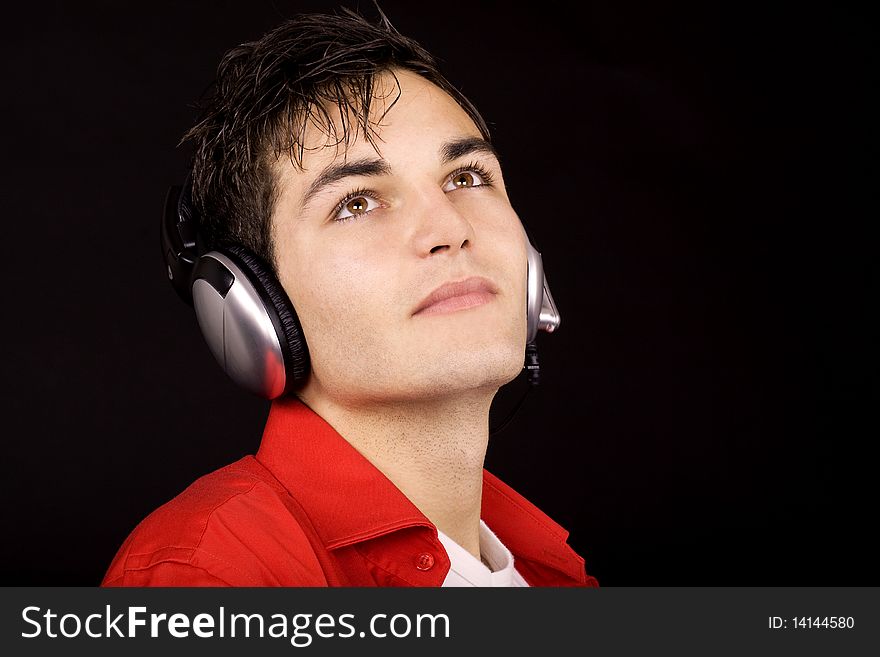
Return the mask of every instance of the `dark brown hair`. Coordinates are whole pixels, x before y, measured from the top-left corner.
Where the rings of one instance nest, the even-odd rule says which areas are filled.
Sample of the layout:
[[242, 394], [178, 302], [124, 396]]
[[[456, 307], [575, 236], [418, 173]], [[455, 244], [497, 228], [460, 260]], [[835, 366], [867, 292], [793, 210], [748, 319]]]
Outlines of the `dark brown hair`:
[[[348, 144], [359, 130], [375, 149], [374, 132], [369, 120], [375, 75], [397, 68], [413, 71], [447, 92], [468, 113], [485, 139], [490, 140], [488, 127], [474, 106], [442, 76], [433, 56], [415, 41], [400, 34], [377, 5], [379, 20], [375, 25], [348, 8], [337, 15], [303, 14], [287, 20], [254, 42], [244, 43], [228, 51], [220, 62], [213, 90], [198, 121], [184, 136], [180, 143], [191, 142], [195, 148], [192, 166], [193, 203], [200, 215], [202, 235], [208, 248], [230, 243], [244, 246], [263, 259], [277, 273], [270, 221], [277, 190], [272, 164], [284, 153], [296, 167], [302, 168], [304, 130], [310, 121], [338, 143]], [[332, 121], [326, 107], [339, 108], [340, 126]], [[399, 84], [396, 98], [386, 107], [390, 108], [400, 96]]]

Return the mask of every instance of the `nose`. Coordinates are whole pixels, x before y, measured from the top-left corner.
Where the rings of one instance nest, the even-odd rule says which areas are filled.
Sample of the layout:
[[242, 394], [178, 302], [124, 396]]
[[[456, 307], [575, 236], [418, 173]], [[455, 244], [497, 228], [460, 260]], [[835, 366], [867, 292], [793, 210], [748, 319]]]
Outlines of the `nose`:
[[452, 255], [462, 249], [471, 247], [474, 236], [474, 229], [472, 224], [441, 189], [435, 189], [421, 195], [417, 208], [413, 208], [418, 215], [417, 228], [414, 236], [415, 246], [420, 257], [426, 258], [436, 254], [445, 253]]

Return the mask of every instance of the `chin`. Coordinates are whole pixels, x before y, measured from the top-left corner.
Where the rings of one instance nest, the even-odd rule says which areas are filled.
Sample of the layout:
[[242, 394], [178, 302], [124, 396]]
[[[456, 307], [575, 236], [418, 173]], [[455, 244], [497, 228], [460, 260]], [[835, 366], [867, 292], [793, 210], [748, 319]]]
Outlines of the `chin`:
[[[420, 377], [424, 386], [436, 388], [441, 387], [449, 391], [483, 388], [491, 390], [496, 390], [516, 378], [523, 369], [525, 348], [521, 350], [510, 348], [501, 348], [481, 352], [470, 357], [453, 358], [445, 357], [442, 363], [438, 363], [433, 375]], [[444, 386], [436, 386], [439, 380], [446, 382]]]

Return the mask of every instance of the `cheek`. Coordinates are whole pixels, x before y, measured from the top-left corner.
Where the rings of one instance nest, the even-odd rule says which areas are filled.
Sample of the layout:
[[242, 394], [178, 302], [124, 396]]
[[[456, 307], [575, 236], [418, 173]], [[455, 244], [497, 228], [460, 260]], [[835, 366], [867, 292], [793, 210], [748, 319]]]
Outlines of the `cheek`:
[[495, 254], [508, 277], [517, 284], [522, 283], [524, 292], [528, 269], [528, 238], [518, 217], [514, 213], [496, 233], [493, 240], [496, 246]]
[[376, 323], [376, 314], [382, 310], [377, 307], [384, 291], [376, 287], [379, 283], [376, 273], [369, 265], [347, 253], [329, 253], [324, 251], [319, 258], [310, 258], [308, 267], [299, 267], [285, 277], [285, 286], [297, 311], [309, 348], [325, 350], [330, 345], [337, 350], [343, 345], [360, 342], [367, 328]]

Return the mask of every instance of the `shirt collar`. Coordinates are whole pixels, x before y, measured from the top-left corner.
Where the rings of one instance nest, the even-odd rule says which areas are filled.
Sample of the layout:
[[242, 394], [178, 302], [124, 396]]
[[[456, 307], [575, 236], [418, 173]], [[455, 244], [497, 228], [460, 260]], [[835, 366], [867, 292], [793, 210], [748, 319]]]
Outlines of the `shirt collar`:
[[[316, 532], [328, 550], [372, 539], [407, 527], [424, 526], [436, 534], [436, 527], [386, 476], [350, 444], [325, 420], [295, 396], [286, 396], [273, 400], [256, 458], [271, 472], [308, 514]], [[495, 476], [484, 470], [481, 516], [516, 558], [531, 560], [554, 569], [576, 580], [583, 580], [583, 561], [565, 542], [569, 533]]]
[[325, 420], [297, 398], [292, 396], [277, 399], [273, 401], [256, 458], [267, 468], [302, 506], [327, 549], [334, 549], [376, 537], [404, 527], [417, 525], [434, 526], [388, 478], [352, 446]]
[[438, 537], [446, 551], [451, 563], [450, 572], [454, 571], [463, 580], [476, 587], [514, 587], [514, 557], [481, 518], [479, 530], [479, 546], [480, 552], [486, 563], [477, 558], [452, 539], [438, 529]]

